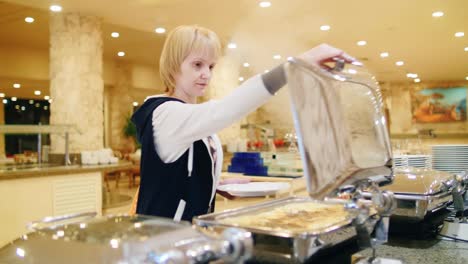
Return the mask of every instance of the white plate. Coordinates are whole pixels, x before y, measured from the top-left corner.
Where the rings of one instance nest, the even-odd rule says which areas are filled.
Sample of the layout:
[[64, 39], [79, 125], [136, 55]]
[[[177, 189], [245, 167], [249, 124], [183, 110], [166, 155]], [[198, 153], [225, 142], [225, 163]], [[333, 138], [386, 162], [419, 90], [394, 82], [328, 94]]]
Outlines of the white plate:
[[235, 196], [244, 197], [250, 197], [270, 195], [274, 194], [279, 191], [290, 187], [290, 183], [280, 182], [252, 182], [245, 184], [230, 184], [222, 185], [218, 186], [217, 190], [225, 191]]

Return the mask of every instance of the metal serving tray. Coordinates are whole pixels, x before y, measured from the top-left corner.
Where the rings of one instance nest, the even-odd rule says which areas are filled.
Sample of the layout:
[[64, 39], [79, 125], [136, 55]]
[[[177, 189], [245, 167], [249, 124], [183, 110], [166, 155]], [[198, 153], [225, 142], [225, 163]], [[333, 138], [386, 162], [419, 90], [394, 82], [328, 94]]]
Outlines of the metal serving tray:
[[[285, 260], [289, 260], [293, 262], [303, 262], [318, 252], [323, 249], [332, 247], [349, 240], [357, 238], [360, 231], [370, 234], [379, 218], [375, 210], [369, 210], [368, 205], [363, 205], [359, 208], [342, 200], [317, 201], [307, 197], [289, 197], [259, 204], [252, 206], [199, 216], [193, 220], [195, 225], [207, 230], [217, 232], [226, 228], [232, 227], [236, 227], [244, 229], [252, 233], [255, 241], [254, 252], [254, 257], [262, 256], [263, 259], [271, 261], [281, 256]], [[308, 203], [310, 202], [321, 204], [330, 204], [334, 205], [339, 204], [343, 206], [350, 216], [344, 220], [338, 221], [318, 230], [299, 232], [293, 232], [287, 229], [279, 230], [272, 230], [268, 228], [254, 227], [250, 225], [228, 224], [224, 224], [223, 220], [241, 216], [252, 216], [253, 220], [259, 213], [272, 210], [286, 205]]]
[[[170, 219], [138, 215], [132, 216], [119, 216], [93, 217], [94, 213], [90, 213], [52, 218], [47, 218], [43, 221], [37, 222], [30, 226], [34, 231], [24, 235], [0, 249], [0, 263], [28, 263], [32, 264], [79, 263], [197, 263], [220, 259], [230, 262], [242, 262], [251, 255], [252, 242], [250, 233], [241, 230], [227, 229], [223, 235], [215, 237], [204, 234], [196, 230], [187, 222], [176, 223]], [[87, 219], [82, 218], [87, 215]]]
[[[446, 172], [429, 169], [425, 169], [411, 167], [399, 168], [394, 170], [394, 179], [392, 184], [382, 187], [383, 190], [393, 191], [397, 206], [391, 217], [405, 219], [409, 221], [422, 221], [426, 216], [446, 207], [456, 199], [457, 195], [461, 195], [464, 190], [464, 183], [465, 179]], [[364, 193], [365, 196], [370, 197], [370, 193]]]

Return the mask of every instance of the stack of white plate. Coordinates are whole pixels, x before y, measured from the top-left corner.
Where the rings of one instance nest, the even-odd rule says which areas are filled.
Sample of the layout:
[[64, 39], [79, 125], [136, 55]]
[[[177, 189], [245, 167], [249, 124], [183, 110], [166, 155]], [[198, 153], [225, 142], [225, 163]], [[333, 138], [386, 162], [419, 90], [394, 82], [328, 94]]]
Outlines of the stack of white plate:
[[430, 155], [395, 155], [393, 158], [393, 165], [396, 167], [405, 167], [410, 166], [408, 167], [424, 168], [428, 168], [428, 169], [432, 168], [432, 156]]
[[449, 172], [454, 173], [458, 173], [465, 170], [468, 170], [468, 145], [432, 145], [433, 163], [433, 168], [437, 170]]

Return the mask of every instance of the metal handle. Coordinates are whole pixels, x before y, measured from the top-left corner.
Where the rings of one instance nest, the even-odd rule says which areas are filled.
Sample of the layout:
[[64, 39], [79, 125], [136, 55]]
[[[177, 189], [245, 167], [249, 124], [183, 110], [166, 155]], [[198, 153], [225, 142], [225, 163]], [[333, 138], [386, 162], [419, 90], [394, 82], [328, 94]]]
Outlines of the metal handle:
[[27, 228], [32, 231], [34, 231], [49, 227], [58, 222], [75, 219], [78, 218], [92, 218], [96, 216], [98, 214], [95, 212], [84, 212], [86, 213], [81, 213], [51, 217], [46, 217], [41, 220], [37, 221], [34, 221], [27, 224]]

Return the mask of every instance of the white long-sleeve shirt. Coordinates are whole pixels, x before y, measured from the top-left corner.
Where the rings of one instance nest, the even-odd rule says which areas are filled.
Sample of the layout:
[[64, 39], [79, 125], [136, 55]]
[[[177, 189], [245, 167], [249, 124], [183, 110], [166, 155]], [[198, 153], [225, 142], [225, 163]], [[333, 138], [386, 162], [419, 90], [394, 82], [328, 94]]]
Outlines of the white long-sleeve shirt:
[[[211, 100], [207, 102], [199, 104], [187, 104], [175, 101], [166, 102], [155, 109], [152, 116], [153, 133], [156, 150], [162, 161], [166, 163], [174, 162], [197, 140], [204, 139], [205, 144], [207, 144], [207, 137], [212, 135], [217, 147], [217, 165], [214, 169], [215, 179], [219, 178], [222, 166], [222, 151], [221, 144], [218, 137], [214, 134], [238, 120], [268, 101], [272, 96], [265, 86], [260, 74], [247, 80], [231, 93], [225, 97], [219, 100]], [[149, 96], [147, 99], [154, 97], [165, 95]]]

